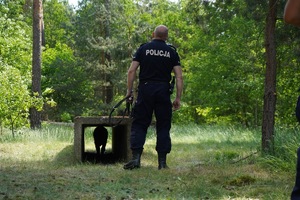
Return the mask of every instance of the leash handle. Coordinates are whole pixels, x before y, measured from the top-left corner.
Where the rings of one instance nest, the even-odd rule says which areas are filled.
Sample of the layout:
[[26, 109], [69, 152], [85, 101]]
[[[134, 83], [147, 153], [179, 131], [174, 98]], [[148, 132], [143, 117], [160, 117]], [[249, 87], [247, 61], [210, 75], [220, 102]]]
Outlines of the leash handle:
[[122, 119], [115, 125], [118, 125], [123, 120], [126, 114], [126, 110], [127, 111], [129, 116], [130, 114], [130, 107], [132, 100], [129, 99], [133, 98], [132, 99], [134, 98], [131, 96], [127, 97], [129, 96], [126, 97], [121, 100], [114, 106], [113, 107], [109, 115], [109, 123], [111, 126], [111, 120], [112, 114], [115, 110], [117, 108], [126, 100], [127, 100], [126, 105], [126, 107], [124, 111]]

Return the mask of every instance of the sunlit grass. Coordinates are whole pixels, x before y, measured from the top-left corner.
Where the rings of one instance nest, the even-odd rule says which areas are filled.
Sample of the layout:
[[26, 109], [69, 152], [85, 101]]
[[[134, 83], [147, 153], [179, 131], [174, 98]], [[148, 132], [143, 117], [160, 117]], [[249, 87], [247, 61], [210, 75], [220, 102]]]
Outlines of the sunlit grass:
[[[174, 125], [171, 132], [172, 138], [172, 151], [168, 156], [169, 170], [157, 170], [157, 155], [155, 150], [156, 138], [154, 127], [150, 128], [141, 162], [142, 166], [139, 170], [126, 171], [122, 169], [123, 163], [107, 164], [77, 163], [74, 158], [73, 145], [73, 128], [65, 126], [52, 126], [45, 126], [41, 131], [22, 130], [13, 138], [8, 131], [0, 135], [0, 199], [222, 199], [268, 199], [277, 200], [288, 199], [294, 183], [294, 167], [292, 162], [290, 170], [273, 170], [272, 160], [261, 157], [259, 150], [261, 140], [260, 131], [237, 127], [202, 126], [195, 125], [181, 126]], [[86, 147], [89, 151], [94, 151], [91, 129], [85, 131]], [[292, 143], [294, 136], [293, 132], [284, 139]], [[279, 159], [284, 164], [289, 163], [273, 155], [273, 159]], [[280, 148], [287, 144], [280, 139], [277, 143], [281, 141]], [[285, 137], [281, 134], [277, 133], [277, 138]], [[110, 149], [111, 137], [108, 141], [108, 149]]]

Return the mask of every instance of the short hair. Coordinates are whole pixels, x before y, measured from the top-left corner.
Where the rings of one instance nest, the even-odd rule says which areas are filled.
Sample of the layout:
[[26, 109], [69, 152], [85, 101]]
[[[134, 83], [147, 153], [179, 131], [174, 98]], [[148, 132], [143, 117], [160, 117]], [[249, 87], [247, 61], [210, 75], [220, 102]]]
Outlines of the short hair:
[[154, 35], [159, 38], [166, 40], [168, 37], [168, 29], [167, 27], [163, 25], [160, 25], [156, 27], [154, 31]]

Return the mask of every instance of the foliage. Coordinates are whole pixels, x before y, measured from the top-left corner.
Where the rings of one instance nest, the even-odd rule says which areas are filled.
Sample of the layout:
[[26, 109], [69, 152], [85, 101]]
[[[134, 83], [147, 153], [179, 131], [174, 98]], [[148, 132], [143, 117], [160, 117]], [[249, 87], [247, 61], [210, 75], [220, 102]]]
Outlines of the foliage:
[[28, 88], [30, 81], [30, 75], [31, 53], [27, 53], [31, 51], [31, 46], [28, 32], [29, 28], [23, 20], [23, 16], [16, 13], [14, 15], [15, 18], [8, 18], [12, 15], [10, 6], [14, 7], [12, 3], [8, 8], [0, 4], [1, 13], [0, 14], [0, 33], [1, 31], [0, 40], [0, 72], [1, 76], [0, 85], [0, 120], [1, 126], [9, 126], [14, 135], [14, 129], [28, 124], [27, 121], [29, 107], [33, 106], [40, 107], [40, 100], [30, 95]]
[[76, 59], [73, 55], [73, 51], [67, 45], [63, 44], [57, 43], [55, 48], [51, 48], [47, 47], [45, 52], [43, 54], [44, 61], [43, 62], [43, 76], [42, 80], [43, 84], [43, 89], [51, 88], [55, 91], [47, 96], [45, 96], [53, 99], [57, 103], [56, 107], [51, 108], [45, 107], [47, 115], [52, 119], [60, 121], [62, 113], [68, 113], [74, 116], [79, 115], [85, 111], [86, 107], [89, 103], [89, 99], [86, 97], [91, 96], [91, 88], [89, 83], [87, 80], [87, 76], [82, 66], [79, 66]]
[[299, 95], [299, 88], [300, 86], [298, 78], [299, 74], [299, 39], [300, 33], [296, 28], [283, 23], [282, 21], [278, 21], [277, 25], [278, 29], [285, 30], [284, 32], [279, 32], [277, 36], [276, 35], [277, 44], [280, 44], [280, 48], [277, 48], [277, 58], [279, 65], [277, 72], [277, 106], [276, 119], [278, 123], [283, 124], [288, 124], [294, 127], [297, 122], [295, 115], [295, 110], [297, 99]]
[[44, 7], [44, 11], [43, 9], [44, 17], [43, 15], [44, 20], [45, 36], [45, 40], [48, 47], [53, 48], [57, 45], [55, 44], [58, 43], [66, 44], [70, 47], [74, 45], [74, 27], [72, 23], [72, 19], [74, 18], [74, 11], [68, 5], [66, 1], [50, 0], [46, 1], [45, 0]]
[[7, 0], [0, 0], [0, 13], [1, 15], [5, 14], [9, 19], [13, 19], [21, 17], [19, 16], [23, 14], [24, 14], [23, 5], [24, 7], [24, 0], [13, 0], [15, 1]]
[[83, 1], [78, 11], [78, 16], [75, 24], [77, 35], [76, 41], [77, 49], [76, 54], [85, 58], [83, 64], [90, 77], [94, 90], [94, 96], [97, 102], [101, 102], [108, 104], [112, 102], [115, 96], [124, 95], [126, 91], [126, 73], [132, 52], [132, 41], [137, 34], [135, 30], [137, 29], [134, 24], [132, 24], [134, 17], [130, 14], [136, 11], [131, 3], [127, 1], [115, 1], [107, 3], [107, 1]]
[[[32, 47], [29, 33], [30, 29], [27, 24], [23, 20], [23, 16], [19, 15], [14, 18], [8, 18], [9, 9], [4, 7], [3, 8], [0, 4], [0, 8], [4, 11], [0, 13], [0, 33], [1, 31], [0, 40], [0, 48], [1, 46], [0, 60], [4, 63], [20, 70], [21, 74], [27, 78], [29, 78], [31, 67], [31, 51]], [[5, 66], [0, 66], [1, 71]]]
[[20, 74], [19, 70], [15, 69], [10, 66], [6, 65], [6, 67], [2, 62], [0, 66], [5, 67], [0, 73], [1, 77], [0, 90], [1, 95], [0, 102], [0, 115], [1, 125], [9, 125], [13, 132], [15, 127], [19, 127], [26, 124], [28, 115], [28, 110], [30, 106], [30, 95], [27, 89], [27, 85], [23, 83], [22, 77]]
[[[0, 66], [5, 67], [0, 73], [2, 78], [0, 81], [0, 123], [1, 127], [4, 126], [9, 126], [14, 136], [15, 129], [28, 125], [29, 108], [34, 107], [38, 109], [38, 110], [42, 110], [44, 103], [50, 107], [55, 106], [55, 102], [48, 98], [43, 97], [39, 97], [38, 94], [31, 95], [28, 89], [26, 82], [18, 69], [16, 69], [8, 65], [6, 65], [0, 62]], [[51, 93], [47, 88], [44, 92], [44, 94]]]
[[[194, 0], [169, 1], [157, 0], [150, 1], [120, 0], [115, 1], [101, 0], [80, 0], [78, 9], [72, 9], [65, 1], [47, 0], [43, 2], [46, 45], [43, 54], [43, 61], [42, 88], [52, 88], [53, 92], [46, 96], [54, 99], [57, 103], [57, 108], [50, 108], [44, 105], [44, 112], [48, 119], [59, 121], [69, 114], [72, 120], [75, 115], [104, 115], [108, 114], [113, 104], [123, 97], [126, 91], [126, 73], [130, 63], [131, 56], [140, 44], [151, 41], [151, 34], [155, 26], [162, 24], [169, 26], [169, 37], [168, 42], [174, 45], [179, 53], [184, 73], [184, 91], [182, 99], [182, 110], [173, 113], [173, 121], [177, 123], [187, 123], [192, 122], [204, 124], [243, 124], [250, 127], [260, 126], [262, 119], [263, 92], [265, 71], [264, 33], [265, 19], [268, 13], [267, 6], [267, 1], [233, 0], [200, 1]], [[295, 104], [297, 99], [299, 58], [299, 30], [286, 24], [280, 19], [283, 11], [284, 2], [279, 2], [278, 15], [276, 34], [278, 70], [277, 75], [277, 90], [276, 123], [294, 126], [296, 122], [294, 115]], [[31, 58], [31, 17], [30, 6], [27, 0], [8, 1], [2, 0], [0, 6], [0, 28], [1, 32], [0, 41], [1, 52], [0, 57], [4, 66], [8, 65], [18, 69], [25, 83], [29, 85]]]
[[[192, 39], [191, 46], [197, 54], [191, 56], [188, 62], [187, 75], [187, 83], [189, 88], [186, 95], [191, 99], [191, 103], [200, 107], [197, 110], [200, 115], [203, 109], [209, 108], [211, 114], [202, 117], [206, 118], [206, 122], [210, 122], [222, 121], [222, 118], [233, 122], [239, 122], [248, 125], [257, 125], [262, 102], [257, 97], [262, 94], [263, 82], [263, 67], [261, 64], [261, 55], [262, 50], [261, 43], [262, 38], [259, 38], [259, 26], [253, 21], [244, 17], [244, 10], [248, 8], [238, 1], [231, 1], [231, 3], [222, 3], [217, 1], [213, 3], [195, 6], [195, 11], [189, 14], [193, 16], [194, 12], [202, 12], [206, 9], [212, 11], [201, 18], [201, 28]], [[186, 9], [191, 9], [191, 0]], [[195, 21], [200, 20], [195, 15]], [[239, 12], [234, 10], [240, 8]], [[205, 22], [209, 19], [209, 24]]]

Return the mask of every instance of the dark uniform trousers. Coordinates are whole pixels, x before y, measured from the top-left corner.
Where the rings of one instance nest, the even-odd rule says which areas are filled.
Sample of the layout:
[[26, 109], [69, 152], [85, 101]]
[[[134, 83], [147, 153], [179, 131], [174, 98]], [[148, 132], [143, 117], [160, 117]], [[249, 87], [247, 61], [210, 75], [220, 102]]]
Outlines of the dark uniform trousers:
[[296, 172], [296, 176], [295, 185], [291, 195], [291, 200], [300, 200], [300, 148], [298, 148], [297, 153], [297, 157]]
[[138, 95], [133, 111], [133, 120], [131, 130], [131, 138], [130, 136], [131, 148], [132, 150], [137, 149], [142, 149], [145, 143], [146, 138], [147, 130], [152, 120], [153, 111], [156, 119], [156, 135], [157, 133], [156, 151], [160, 153], [169, 153], [171, 150], [171, 140], [170, 135], [172, 112], [172, 104], [170, 98], [170, 91], [169, 93], [170, 84], [163, 82], [152, 82], [148, 82], [140, 83], [138, 89]]

